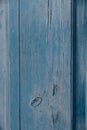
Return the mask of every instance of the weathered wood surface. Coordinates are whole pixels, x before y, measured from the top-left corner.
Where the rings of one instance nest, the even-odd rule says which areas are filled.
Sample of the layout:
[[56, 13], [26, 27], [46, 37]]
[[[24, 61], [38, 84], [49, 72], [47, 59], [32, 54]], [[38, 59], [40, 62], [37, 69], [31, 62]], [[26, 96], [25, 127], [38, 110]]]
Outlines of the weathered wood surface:
[[0, 130], [73, 130], [87, 130], [87, 0], [68, 0], [67, 1], [63, 0], [13, 0], [9, 1], [5, 0], [0, 0]]
[[6, 0], [0, 0], [0, 130], [6, 130], [10, 129], [7, 127], [9, 126], [7, 121], [8, 119], [8, 88], [9, 80], [8, 76], [9, 78], [8, 73], [9, 69], [8, 62], [8, 45], [7, 30], [6, 22], [7, 14], [7, 7]]
[[9, 116], [10, 128], [7, 130], [20, 130], [19, 124], [20, 120], [19, 111], [20, 111], [19, 106], [19, 10], [20, 6], [19, 4], [19, 0], [10, 0], [7, 2], [9, 5], [9, 11], [8, 9], [9, 17], [8, 15], [9, 19], [8, 21], [9, 36], [8, 34], [9, 42], [8, 40], [9, 44], [9, 68], [10, 66], [9, 75], [9, 81], [10, 79], [9, 84]]
[[76, 105], [74, 106], [76, 106], [76, 110], [74, 114], [74, 118], [76, 122], [75, 124], [74, 124], [76, 128], [74, 129], [77, 130], [85, 130], [87, 129], [86, 124], [87, 124], [86, 121], [86, 102], [87, 98], [86, 93], [87, 95], [86, 91], [87, 87], [86, 89], [87, 83], [86, 84], [87, 63], [86, 65], [87, 61], [87, 1], [85, 0], [81, 1], [83, 0], [77, 0], [76, 7], [76, 13], [77, 11], [76, 16], [76, 64], [73, 66], [76, 66], [76, 74], [75, 72], [76, 78], [76, 85], [74, 89], [76, 96], [75, 95], [76, 99], [76, 102], [75, 100]]
[[19, 34], [18, 29], [19, 31], [18, 23], [19, 25], [18, 20], [19, 20], [18, 11], [19, 6], [18, 5], [18, 0], [13, 1], [1, 0], [0, 1], [0, 130], [19, 130]]
[[71, 82], [71, 0], [42, 0], [21, 0], [20, 7], [20, 87], [21, 121], [21, 130], [71, 130], [72, 123], [71, 120], [72, 116], [71, 107], [72, 107], [71, 102], [72, 89]]

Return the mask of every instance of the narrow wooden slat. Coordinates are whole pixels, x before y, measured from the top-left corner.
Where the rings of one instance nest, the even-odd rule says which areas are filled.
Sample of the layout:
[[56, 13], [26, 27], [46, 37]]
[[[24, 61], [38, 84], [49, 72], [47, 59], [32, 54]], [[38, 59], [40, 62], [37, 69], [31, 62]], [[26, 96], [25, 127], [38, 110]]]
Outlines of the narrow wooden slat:
[[76, 54], [76, 114], [75, 112], [76, 116], [76, 126], [75, 130], [86, 130], [86, 65], [87, 57], [86, 53], [87, 49], [87, 10], [86, 12], [87, 5], [87, 1], [85, 0], [81, 1], [83, 0], [78, 0], [77, 3], [77, 11], [76, 9], [77, 15], [77, 25], [76, 23], [77, 31], [77, 35], [76, 39], [77, 37]]
[[71, 2], [70, 0], [64, 1], [66, 0], [43, 0], [45, 1], [39, 0], [21, 0], [20, 7], [20, 91], [21, 117], [21, 130], [71, 130], [71, 95], [72, 91], [71, 86], [71, 31]]
[[5, 130], [9, 129], [8, 113], [8, 92], [9, 78], [8, 79], [9, 75], [9, 71], [8, 58], [8, 45], [7, 30], [7, 26], [6, 22], [7, 18], [7, 1], [5, 0], [0, 0], [0, 130]]
[[8, 36], [9, 40], [9, 59], [10, 71], [9, 76], [10, 74], [9, 79], [10, 79], [9, 86], [9, 112], [10, 128], [8, 129], [13, 130], [19, 130], [19, 0], [11, 0], [7, 2], [9, 5], [9, 22], [8, 26], [9, 32]]

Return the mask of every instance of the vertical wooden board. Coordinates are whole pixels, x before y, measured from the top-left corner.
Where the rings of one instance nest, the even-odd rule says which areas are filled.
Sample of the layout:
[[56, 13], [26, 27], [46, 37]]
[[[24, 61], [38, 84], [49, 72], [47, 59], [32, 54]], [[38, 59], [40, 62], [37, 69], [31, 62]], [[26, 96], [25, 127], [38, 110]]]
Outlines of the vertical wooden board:
[[66, 0], [45, 0], [43, 1], [39, 0], [35, 1], [29, 0], [21, 0], [20, 3], [20, 94], [21, 122], [21, 130], [72, 130], [71, 125], [72, 127], [71, 120], [71, 95], [72, 91], [71, 86], [71, 31], [71, 2], [70, 0], [64, 1]]
[[9, 33], [8, 35], [9, 39], [9, 68], [10, 66], [9, 71], [10, 69], [9, 74], [9, 81], [10, 79], [9, 86], [9, 112], [10, 110], [9, 114], [10, 126], [9, 130], [19, 130], [19, 0], [10, 0], [8, 1], [9, 7], [9, 18], [8, 22], [9, 21], [8, 25]]
[[81, 0], [77, 1], [77, 39], [76, 54], [76, 114], [75, 112], [76, 116], [76, 130], [80, 130], [84, 129], [85, 130], [87, 129], [86, 126], [86, 68], [87, 54], [86, 56], [87, 48], [87, 10], [86, 12], [87, 5], [87, 1], [85, 0]]
[[8, 111], [7, 113], [8, 105], [8, 86], [9, 82], [8, 73], [9, 75], [8, 71], [9, 69], [8, 60], [8, 46], [7, 31], [7, 27], [6, 23], [7, 17], [7, 1], [5, 0], [0, 0], [0, 130], [7, 130], [9, 125], [7, 124], [9, 124], [8, 119]]

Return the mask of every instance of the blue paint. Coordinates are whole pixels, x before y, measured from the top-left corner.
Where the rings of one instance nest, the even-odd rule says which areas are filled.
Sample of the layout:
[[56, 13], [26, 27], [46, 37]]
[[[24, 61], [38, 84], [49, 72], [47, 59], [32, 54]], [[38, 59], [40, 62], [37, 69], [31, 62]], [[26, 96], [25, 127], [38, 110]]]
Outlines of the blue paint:
[[1, 0], [0, 3], [0, 130], [73, 130], [87, 130], [87, 111], [86, 113], [87, 105], [86, 95], [87, 77], [87, 59], [86, 61], [87, 53], [87, 7], [86, 9], [87, 4], [86, 0], [81, 0], [77, 1], [71, 0], [63, 1], [65, 0], [45, 0], [43, 1], [39, 0], [35, 1], [27, 0], [17, 0], [13, 1]]
[[8, 96], [9, 89], [8, 91], [9, 85], [9, 72], [8, 57], [9, 57], [8, 52], [8, 41], [7, 32], [8, 34], [7, 29], [7, 25], [5, 21], [7, 20], [6, 14], [7, 10], [6, 2], [8, 1], [4, 0], [2, 1], [0, 1], [0, 25], [1, 25], [0, 28], [0, 130], [4, 130], [9, 129], [8, 110], [9, 99]]
[[[39, 0], [37, 1], [25, 0], [21, 0], [20, 7], [20, 84], [21, 82], [20, 90], [21, 98], [20, 96], [21, 102], [21, 130], [26, 130], [30, 129], [35, 130], [71, 130], [71, 105], [70, 107], [71, 101], [71, 62], [71, 18], [70, 20], [71, 15], [70, 11], [71, 9], [71, 5], [69, 0], [67, 2], [63, 1], [63, 2], [57, 0], [51, 1], [43, 1]], [[54, 87], [56, 83], [58, 88], [57, 90], [53, 96]], [[41, 99], [36, 97], [41, 97]]]
[[9, 63], [10, 69], [9, 78], [10, 82], [9, 87], [9, 103], [10, 101], [9, 107], [10, 115], [9, 113], [10, 118], [9, 116], [10, 120], [10, 128], [8, 129], [15, 130], [19, 130], [19, 9], [18, 0], [12, 1], [14, 0], [10, 1], [9, 2], [9, 24], [8, 22], [9, 26], [8, 25], [9, 29], [9, 36], [8, 34], [9, 40]]
[[86, 128], [86, 112], [85, 114], [86, 110], [86, 53], [87, 49], [86, 46], [87, 42], [86, 44], [87, 40], [87, 32], [85, 31], [85, 27], [84, 27], [86, 19], [86, 1], [84, 0], [83, 1], [79, 0], [78, 2], [77, 0], [77, 11], [76, 9], [77, 13], [77, 22], [76, 27], [77, 29], [76, 40], [77, 38], [76, 43], [76, 90], [75, 88], [76, 92], [75, 91], [76, 95], [76, 100], [75, 98], [76, 102], [75, 100], [76, 104], [76, 113], [75, 111], [76, 117], [76, 128], [74, 129], [79, 130], [77, 129], [81, 130], [83, 129], [85, 130]]

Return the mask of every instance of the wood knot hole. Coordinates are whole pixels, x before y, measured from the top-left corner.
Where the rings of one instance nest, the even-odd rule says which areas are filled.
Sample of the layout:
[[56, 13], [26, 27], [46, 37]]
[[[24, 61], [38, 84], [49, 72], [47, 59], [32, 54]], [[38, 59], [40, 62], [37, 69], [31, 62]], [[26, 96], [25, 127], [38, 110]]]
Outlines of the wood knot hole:
[[36, 107], [40, 105], [42, 101], [42, 97], [39, 96], [31, 100], [31, 103], [30, 103], [32, 107]]

